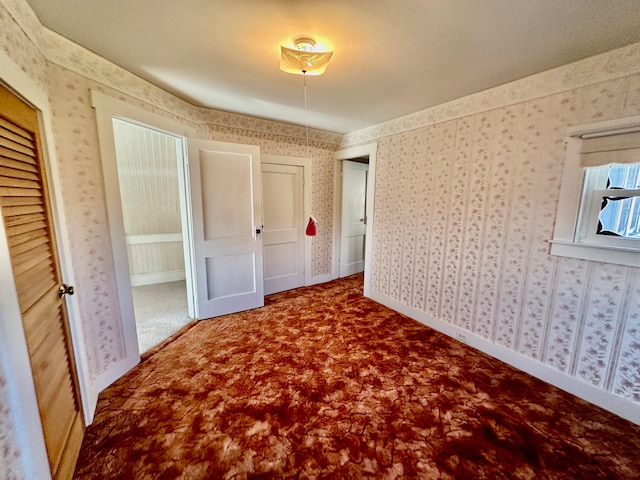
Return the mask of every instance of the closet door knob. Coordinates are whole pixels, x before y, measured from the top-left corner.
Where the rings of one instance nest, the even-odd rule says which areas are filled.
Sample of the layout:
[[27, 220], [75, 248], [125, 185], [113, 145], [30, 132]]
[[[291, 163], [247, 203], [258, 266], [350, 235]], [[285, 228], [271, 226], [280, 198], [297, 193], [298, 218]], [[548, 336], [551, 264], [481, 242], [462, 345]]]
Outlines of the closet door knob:
[[59, 286], [58, 293], [58, 294], [61, 299], [64, 295], [69, 294], [67, 295], [72, 295], [75, 293], [74, 290], [74, 286], [71, 285], [69, 286], [63, 283], [63, 284]]

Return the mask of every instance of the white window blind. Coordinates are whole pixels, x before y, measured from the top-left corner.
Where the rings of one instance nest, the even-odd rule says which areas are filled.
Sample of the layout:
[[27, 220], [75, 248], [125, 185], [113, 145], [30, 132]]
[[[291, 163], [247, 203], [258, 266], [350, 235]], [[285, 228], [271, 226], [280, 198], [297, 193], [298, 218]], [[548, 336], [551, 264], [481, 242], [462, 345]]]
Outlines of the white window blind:
[[622, 133], [613, 134], [609, 133], [604, 136], [590, 136], [584, 135], [581, 137], [580, 158], [580, 165], [583, 167], [592, 167], [610, 164], [628, 164], [640, 162], [640, 128], [639, 130]]

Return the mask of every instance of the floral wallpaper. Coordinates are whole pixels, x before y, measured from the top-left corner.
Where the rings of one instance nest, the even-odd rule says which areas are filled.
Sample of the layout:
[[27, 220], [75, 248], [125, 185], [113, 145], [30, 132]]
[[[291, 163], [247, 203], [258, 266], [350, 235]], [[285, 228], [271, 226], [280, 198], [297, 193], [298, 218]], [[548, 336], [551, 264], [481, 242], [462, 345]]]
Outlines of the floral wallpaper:
[[[564, 159], [564, 139], [568, 126], [640, 114], [640, 75], [636, 73], [619, 78], [503, 106], [379, 138], [376, 172], [372, 285], [374, 291], [439, 320], [467, 330], [508, 349], [541, 362], [603, 390], [640, 403], [640, 303], [638, 295], [640, 269], [615, 265], [549, 256], [549, 241], [552, 237]], [[628, 57], [623, 50], [611, 54]]]
[[[115, 277], [108, 230], [108, 223], [95, 117], [91, 106], [90, 91], [99, 87], [95, 82], [50, 62], [48, 69], [50, 97], [64, 201], [68, 217], [77, 283], [84, 287], [77, 289], [85, 332], [90, 332], [86, 343], [95, 347], [88, 349], [89, 364], [95, 376], [125, 356], [117, 303]], [[294, 137], [280, 133], [257, 132], [236, 127], [225, 127], [204, 123], [201, 127], [203, 137], [224, 141], [260, 145], [262, 153], [301, 156], [304, 146]], [[312, 184], [317, 186], [332, 185], [332, 176], [328, 179], [320, 178], [327, 170], [323, 165], [331, 162], [331, 155], [338, 143], [329, 144], [314, 140]], [[315, 259], [312, 272], [313, 276], [329, 273], [331, 268], [330, 254], [332, 237], [330, 231], [314, 240], [311, 253]], [[331, 204], [332, 189], [313, 190], [312, 209], [318, 208], [318, 215], [327, 218], [326, 225], [330, 225], [331, 211], [325, 207]], [[181, 119], [193, 126], [209, 119], [198, 112], [182, 110], [177, 113], [198, 115], [196, 121]], [[133, 103], [148, 109], [154, 109], [150, 104], [133, 99]], [[129, 101], [128, 95], [119, 92], [118, 98]], [[103, 87], [107, 93], [114, 94]], [[154, 112], [164, 114], [163, 110]]]
[[0, 374], [0, 477], [4, 480], [18, 480], [24, 478], [22, 474], [22, 467], [20, 463], [20, 453], [15, 443], [15, 431], [11, 421], [11, 411], [10, 407], [9, 394], [7, 390], [7, 383], [1, 372]]
[[[640, 44], [636, 44], [344, 136], [310, 129], [312, 165], [312, 212], [319, 221], [319, 235], [313, 239], [313, 276], [330, 274], [332, 257], [333, 153], [338, 146], [378, 141], [373, 250], [372, 288], [377, 292], [477, 334], [609, 392], [640, 403], [640, 275], [636, 269], [549, 256], [547, 239], [551, 238], [563, 157], [563, 137], [568, 125], [640, 114]], [[0, 50], [49, 96], [62, 193], [70, 237], [73, 269], [78, 285], [78, 301], [91, 377], [98, 375], [123, 356], [123, 350], [95, 119], [90, 102], [91, 88], [197, 129], [201, 137], [259, 145], [265, 154], [307, 156], [303, 127], [196, 107], [181, 100], [42, 27], [25, 0], [0, 0]], [[5, 379], [0, 377], [0, 476], [20, 478], [10, 410]]]
[[[46, 61], [40, 50], [33, 43], [13, 17], [11, 13], [0, 3], [0, 48], [3, 54], [15, 60], [26, 74], [38, 85], [44, 89], [46, 74]], [[5, 375], [5, 367], [0, 354], [0, 478], [8, 480], [21, 480], [27, 477], [23, 467], [23, 454], [18, 446], [17, 435], [20, 426], [15, 424], [11, 392], [15, 387], [11, 388]], [[22, 25], [31, 26], [35, 25], [35, 16], [28, 6], [19, 0], [12, 0], [12, 10], [21, 13]], [[3, 65], [0, 65], [0, 79], [2, 79]], [[8, 319], [0, 319], [0, 321], [12, 321]]]
[[[49, 97], [63, 201], [66, 215], [79, 308], [91, 378], [96, 377], [124, 356], [124, 347], [116, 295], [115, 281], [95, 116], [91, 106], [90, 93], [92, 89], [195, 128], [203, 138], [259, 145], [263, 153], [306, 157], [305, 127], [196, 107], [181, 100], [42, 27], [24, 0], [0, 0], [0, 47]], [[333, 170], [332, 155], [341, 140], [341, 135], [311, 129], [309, 133], [313, 191], [311, 209], [326, 228], [312, 241], [312, 276], [325, 275], [331, 272]], [[5, 425], [10, 425], [9, 402], [0, 413], [1, 438], [11, 439], [10, 430], [5, 434]], [[9, 468], [10, 457], [0, 459], [2, 468]], [[5, 452], [14, 453], [8, 446]]]

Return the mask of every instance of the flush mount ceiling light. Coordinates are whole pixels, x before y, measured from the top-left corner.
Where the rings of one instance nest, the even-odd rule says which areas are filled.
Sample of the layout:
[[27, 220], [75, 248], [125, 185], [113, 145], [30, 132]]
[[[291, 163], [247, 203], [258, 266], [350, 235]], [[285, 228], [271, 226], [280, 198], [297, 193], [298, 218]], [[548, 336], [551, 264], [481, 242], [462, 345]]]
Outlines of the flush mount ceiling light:
[[289, 73], [315, 76], [323, 74], [333, 53], [332, 51], [317, 51], [316, 42], [313, 38], [304, 36], [294, 39], [293, 44], [294, 48], [281, 46], [280, 70]]

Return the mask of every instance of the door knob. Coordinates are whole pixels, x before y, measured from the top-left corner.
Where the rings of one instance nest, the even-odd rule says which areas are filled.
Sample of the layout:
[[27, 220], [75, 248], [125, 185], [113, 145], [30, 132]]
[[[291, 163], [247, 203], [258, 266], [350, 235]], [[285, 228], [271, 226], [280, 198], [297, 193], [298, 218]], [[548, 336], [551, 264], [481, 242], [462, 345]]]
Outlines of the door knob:
[[58, 293], [59, 297], [62, 298], [65, 294], [72, 295], [76, 292], [74, 292], [74, 287], [71, 285], [69, 286], [63, 283], [63, 284], [59, 286]]

